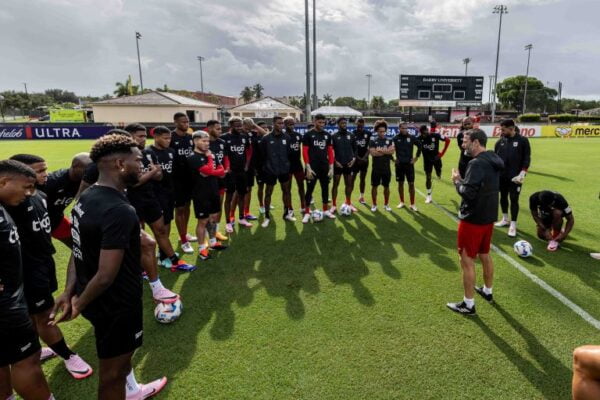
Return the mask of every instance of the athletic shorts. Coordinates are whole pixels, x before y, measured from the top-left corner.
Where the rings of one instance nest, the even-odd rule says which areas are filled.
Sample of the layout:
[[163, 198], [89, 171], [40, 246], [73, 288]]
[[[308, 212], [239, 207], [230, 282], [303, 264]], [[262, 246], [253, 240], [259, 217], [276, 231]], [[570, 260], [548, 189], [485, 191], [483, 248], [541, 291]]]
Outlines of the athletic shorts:
[[276, 184], [278, 180], [280, 184], [284, 184], [290, 180], [290, 174], [274, 175], [263, 173], [263, 182], [267, 185], [272, 186]]
[[401, 163], [396, 165], [395, 170], [396, 182], [404, 182], [405, 180], [410, 183], [414, 183], [415, 179], [415, 173], [414, 164], [410, 163]]
[[371, 173], [371, 184], [372, 186], [376, 186], [383, 185], [381, 186], [388, 188], [391, 180], [391, 172], [382, 172], [374, 171], [374, 169]]
[[194, 198], [193, 201], [195, 216], [198, 219], [204, 219], [208, 218], [212, 214], [219, 213], [221, 210], [221, 206], [220, 197], [217, 192], [213, 194], [207, 194], [201, 198]]
[[304, 168], [300, 160], [291, 160], [290, 163], [290, 173], [295, 174], [300, 171], [304, 172]]
[[97, 354], [99, 359], [107, 359], [133, 352], [142, 345], [143, 339], [143, 314], [141, 306], [138, 310], [130, 310], [122, 312], [118, 312], [110, 316], [86, 318], [90, 321], [94, 328], [95, 333]]
[[431, 160], [424, 158], [424, 170], [426, 174], [430, 175], [432, 172], [435, 167], [435, 169], [436, 175], [440, 176], [442, 171], [442, 160], [440, 159], [435, 159]]
[[27, 316], [27, 323], [18, 327], [10, 327], [10, 329], [0, 328], [0, 367], [4, 367], [13, 364], [15, 364], [25, 359], [38, 352], [41, 348], [38, 336], [34, 328], [31, 320]]
[[168, 225], [174, 218], [174, 210], [175, 204], [173, 196], [170, 194], [162, 194], [157, 196], [158, 201], [160, 205], [162, 212], [162, 216], [165, 224]]
[[27, 288], [25, 291], [25, 297], [28, 309], [29, 314], [32, 315], [41, 313], [53, 307], [55, 303], [54, 302], [53, 291], [50, 290], [50, 288]]
[[174, 199], [175, 207], [181, 207], [187, 205], [191, 201], [192, 193], [191, 195], [192, 187], [191, 178], [187, 177], [182, 177], [174, 176]]
[[353, 168], [354, 171], [356, 175], [357, 174], [360, 172], [365, 172], [368, 170], [369, 164], [368, 159], [363, 161], [358, 159], [357, 158], [352, 168]]
[[458, 225], [457, 240], [458, 251], [460, 255], [464, 249], [470, 258], [476, 258], [478, 254], [489, 254], [494, 225], [492, 224], [480, 225], [461, 220]]
[[303, 169], [299, 170], [293, 171], [290, 171], [290, 176], [294, 176], [296, 178], [294, 179], [305, 180], [306, 178], [305, 173]]
[[350, 175], [351, 177], [354, 173], [355, 172], [353, 167], [349, 167], [346, 165], [347, 166], [343, 166], [340, 168], [336, 166], [334, 166], [334, 175], [339, 176], [337, 175], [342, 175], [346, 176]]
[[240, 195], [245, 195], [248, 191], [247, 180], [247, 176], [245, 172], [232, 172], [226, 176], [227, 184], [227, 191], [232, 193], [236, 192]]
[[136, 211], [136, 213], [140, 221], [151, 224], [159, 220], [162, 215], [163, 217], [163, 208], [160, 202], [155, 196], [146, 198], [142, 201], [133, 201], [131, 202]]
[[69, 219], [64, 216], [53, 229], [51, 233], [52, 237], [58, 240], [62, 240], [67, 239], [71, 237], [71, 223]]
[[267, 175], [267, 174], [261, 171], [256, 173], [256, 183], [260, 185], [261, 184], [266, 184], [265, 179]]
[[247, 187], [250, 188], [254, 186], [254, 182], [256, 175], [256, 171], [252, 168], [250, 168], [247, 172], [246, 170], [247, 183]]

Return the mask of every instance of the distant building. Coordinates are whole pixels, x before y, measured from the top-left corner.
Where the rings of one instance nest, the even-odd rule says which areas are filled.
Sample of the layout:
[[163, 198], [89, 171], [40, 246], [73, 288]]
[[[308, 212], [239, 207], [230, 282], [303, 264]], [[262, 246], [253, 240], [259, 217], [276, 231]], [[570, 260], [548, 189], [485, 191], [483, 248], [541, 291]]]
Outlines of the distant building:
[[228, 108], [234, 107], [240, 105], [238, 97], [226, 96], [212, 93], [198, 92], [189, 92], [189, 96], [194, 98], [198, 100], [214, 104]]
[[311, 112], [311, 115], [314, 116], [318, 114], [321, 114], [327, 117], [358, 117], [362, 116], [362, 113], [350, 107], [344, 106], [322, 106]]
[[231, 108], [229, 112], [232, 116], [244, 118], [244, 117], [257, 118], [271, 118], [275, 116], [279, 116], [284, 117], [291, 116], [299, 120], [302, 114], [302, 110], [298, 108], [271, 97], [265, 97], [254, 101]]
[[144, 94], [120, 97], [91, 103], [95, 122], [120, 123], [145, 122], [160, 123], [172, 123], [174, 114], [178, 112], [184, 112], [192, 122], [205, 122], [211, 119], [219, 119], [218, 105], [178, 95], [173, 93], [153, 91]]

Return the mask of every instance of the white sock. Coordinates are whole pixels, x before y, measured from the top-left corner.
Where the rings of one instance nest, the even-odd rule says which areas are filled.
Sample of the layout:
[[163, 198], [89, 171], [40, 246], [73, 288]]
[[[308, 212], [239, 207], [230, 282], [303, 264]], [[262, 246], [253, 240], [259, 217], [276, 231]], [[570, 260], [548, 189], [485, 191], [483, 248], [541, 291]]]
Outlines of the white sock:
[[474, 299], [469, 299], [465, 297], [464, 296], [464, 301], [467, 306], [467, 307], [472, 308], [474, 305]]
[[516, 229], [517, 223], [516, 221], [510, 221], [510, 225], [511, 227], [515, 227]]
[[360, 197], [364, 197], [364, 193], [360, 193]]
[[[16, 398], [15, 394], [11, 394], [10, 396], [5, 399], [7, 400], [16, 400]], [[52, 394], [49, 400], [52, 400], [53, 399]]]
[[488, 288], [488, 287], [484, 285], [483, 288], [483, 292], [487, 295], [491, 295], [492, 293], [492, 288]]
[[[48, 400], [56, 400], [52, 393], [51, 393], [50, 398], [49, 396]], [[15, 398], [14, 395], [10, 397], [8, 397], [10, 398], [6, 400], [10, 400], [12, 399], [16, 400], [16, 396]]]
[[503, 220], [505, 221], [509, 221], [509, 219], [508, 214], [503, 214]]
[[432, 189], [427, 189], [427, 193], [428, 195], [432, 195]]
[[215, 231], [218, 232], [219, 230], [219, 225], [217, 222], [215, 225]]
[[127, 375], [126, 380], [126, 394], [129, 395], [135, 393], [137, 393], [140, 389], [135, 377], [133, 369], [132, 369], [130, 373]]
[[206, 249], [207, 246], [203, 243], [204, 244], [199, 245], [199, 251], [201, 251], [205, 249]]
[[209, 244], [212, 245], [216, 244], [217, 242], [216, 238], [212, 238], [210, 239], [209, 240]]
[[158, 277], [155, 281], [149, 281], [150, 286], [153, 292], [164, 288], [163, 284], [162, 283]]

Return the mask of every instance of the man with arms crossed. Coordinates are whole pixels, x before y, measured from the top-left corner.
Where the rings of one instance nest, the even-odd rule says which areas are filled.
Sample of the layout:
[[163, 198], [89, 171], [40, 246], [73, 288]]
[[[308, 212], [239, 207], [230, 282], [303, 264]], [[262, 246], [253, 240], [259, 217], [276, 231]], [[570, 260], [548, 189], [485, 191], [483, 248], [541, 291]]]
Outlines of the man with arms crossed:
[[353, 166], [356, 160], [356, 143], [354, 135], [346, 129], [347, 125], [347, 119], [342, 117], [337, 120], [338, 126], [338, 131], [332, 135], [332, 142], [335, 156], [334, 179], [332, 190], [332, 201], [333, 205], [330, 211], [334, 214], [337, 208], [337, 200], [338, 188], [342, 175], [344, 176], [345, 196], [345, 203], [354, 213], [358, 210], [351, 204], [351, 199], [354, 182], [354, 171]]
[[366, 186], [366, 176], [369, 164], [369, 143], [371, 136], [371, 132], [365, 129], [365, 122], [363, 118], [359, 118], [356, 122], [356, 128], [354, 132], [355, 140], [357, 148], [356, 149], [356, 160], [353, 166], [354, 170], [354, 181], [359, 176], [359, 188], [360, 194], [359, 203], [364, 205], [366, 203], [364, 199], [364, 194]]
[[[398, 189], [400, 200], [397, 208], [403, 208], [405, 199], [404, 194], [404, 184], [405, 178], [408, 184], [410, 199], [410, 210], [417, 211], [415, 203], [415, 188], [414, 184], [415, 178], [415, 174], [414, 165], [420, 156], [421, 152], [420, 142], [409, 134], [407, 123], [400, 123], [399, 128], [399, 132], [393, 139], [396, 155], [396, 163], [395, 173], [398, 184]], [[418, 149], [416, 154], [413, 158], [413, 152], [415, 146]]]
[[[294, 117], [289, 116], [284, 119], [285, 133], [290, 137], [290, 152], [289, 156], [290, 164], [290, 173], [294, 178], [298, 187], [298, 193], [301, 205], [300, 206], [303, 211], [305, 207], [305, 191], [304, 182], [305, 178], [304, 169], [301, 159], [301, 153], [302, 135], [294, 130], [295, 121]], [[290, 197], [290, 208], [286, 214], [295, 219], [293, 210], [293, 206]], [[290, 192], [291, 190], [291, 182], [290, 183]]]

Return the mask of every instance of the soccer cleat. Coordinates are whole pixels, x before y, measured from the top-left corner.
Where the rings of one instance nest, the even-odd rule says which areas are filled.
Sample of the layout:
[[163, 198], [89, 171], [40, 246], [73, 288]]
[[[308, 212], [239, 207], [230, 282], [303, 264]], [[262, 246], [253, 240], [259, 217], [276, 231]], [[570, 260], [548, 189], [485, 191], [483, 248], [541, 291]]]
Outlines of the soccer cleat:
[[194, 252], [194, 250], [192, 246], [189, 242], [186, 242], [181, 244], [182, 251], [186, 254], [193, 254]]
[[43, 362], [49, 359], [56, 357], [57, 355], [51, 348], [47, 347], [42, 347], [40, 355], [40, 362]]
[[418, 208], [415, 206], [417, 205], [411, 204], [410, 207], [411, 210], [415, 212], [418, 212]]
[[397, 206], [396, 208], [400, 209], [404, 208], [405, 204], [402, 202], [400, 202]]
[[192, 235], [188, 233], [187, 232], [186, 237], [187, 241], [190, 242], [195, 242], [197, 241], [197, 237]]
[[265, 218], [263, 222], [261, 223], [261, 227], [266, 228], [269, 226], [270, 220], [269, 218]]
[[337, 212], [337, 208], [336, 206], [332, 206], [329, 210], [329, 211], [331, 214], [335, 214], [336, 210]]
[[246, 214], [244, 219], [248, 220], [249, 221], [257, 220], [258, 218], [255, 216], [251, 214]]
[[377, 210], [377, 206], [375, 205], [374, 204], [371, 208], [372, 213], [373, 212], [376, 212]]
[[259, 213], [262, 215], [264, 215], [266, 211], [265, 208], [266, 207], [259, 207]]
[[183, 261], [184, 260], [179, 260], [176, 264], [172, 264], [170, 268], [172, 272], [180, 271], [185, 272], [191, 272], [197, 269], [196, 265], [189, 264]]
[[275, 208], [275, 206], [274, 205], [270, 205], [270, 210], [274, 210]]
[[590, 253], [590, 257], [594, 258], [592, 259], [600, 260], [600, 253]]
[[353, 213], [359, 212], [358, 211], [358, 209], [351, 204], [348, 204], [348, 206]]
[[359, 201], [360, 204], [365, 205], [366, 205], [366, 202], [363, 196], [361, 196], [358, 201]]
[[199, 250], [199, 258], [204, 261], [210, 259], [211, 257], [209, 253], [208, 248], [204, 248]]
[[228, 248], [229, 247], [225, 245], [218, 241], [209, 246], [210, 250], [218, 250], [216, 251], [224, 250]]
[[548, 251], [552, 251], [553, 252], [557, 250], [559, 246], [559, 242], [555, 240], [550, 240], [548, 244], [547, 249]]
[[460, 301], [462, 302], [454, 303], [447, 303], [446, 306], [453, 311], [464, 315], [476, 315], [476, 311], [475, 306], [474, 304], [473, 307], [469, 308], [464, 301]]
[[72, 354], [68, 359], [64, 360], [65, 365], [69, 373], [76, 379], [83, 379], [91, 375], [93, 371], [89, 364], [86, 363], [80, 356], [76, 354]]
[[238, 223], [240, 225], [247, 228], [251, 228], [253, 225], [245, 218], [243, 218], [239, 220]]
[[216, 232], [215, 237], [217, 240], [222, 241], [227, 241], [229, 238], [221, 233], [220, 232]]
[[482, 287], [479, 287], [475, 286], [474, 288], [477, 293], [481, 296], [487, 301], [491, 303], [492, 301], [493, 303], [493, 295], [492, 293], [488, 294], [487, 295], [484, 291], [483, 285]]
[[425, 201], [426, 204], [432, 203], [432, 197], [431, 195], [427, 195]]
[[508, 231], [508, 236], [513, 238], [517, 236], [517, 229], [516, 222], [512, 221], [511, 221]]
[[302, 223], [304, 223], [305, 224], [310, 222], [310, 213], [305, 213], [302, 219]]
[[155, 302], [160, 303], [171, 304], [175, 302], [179, 299], [179, 295], [163, 287], [163, 288], [158, 289], [155, 291], [153, 291], [153, 298]]
[[294, 216], [294, 212], [293, 210], [289, 210], [284, 217], [284, 219], [291, 222], [295, 222], [296, 220], [296, 218]]
[[138, 384], [139, 391], [126, 396], [126, 400], [144, 400], [152, 397], [157, 394], [165, 387], [167, 383], [167, 377], [163, 377], [147, 384]]
[[172, 267], [172, 261], [168, 258], [164, 258], [166, 259], [159, 260], [159, 266], [160, 266], [167, 269], [171, 269]]
[[392, 208], [388, 205], [387, 204], [385, 205], [384, 206], [385, 211], [390, 212], [392, 211]]
[[509, 225], [510, 223], [509, 221], [503, 218], [503, 219], [499, 221], [494, 224], [495, 227], [505, 227]]
[[233, 233], [234, 231], [233, 224], [231, 223], [227, 223], [225, 229], [227, 233]]
[[328, 210], [323, 213], [323, 216], [330, 219], [336, 219], [336, 217], [332, 212]]

